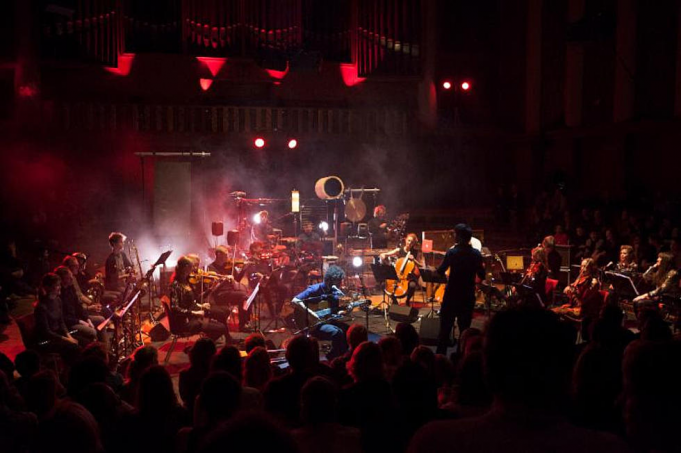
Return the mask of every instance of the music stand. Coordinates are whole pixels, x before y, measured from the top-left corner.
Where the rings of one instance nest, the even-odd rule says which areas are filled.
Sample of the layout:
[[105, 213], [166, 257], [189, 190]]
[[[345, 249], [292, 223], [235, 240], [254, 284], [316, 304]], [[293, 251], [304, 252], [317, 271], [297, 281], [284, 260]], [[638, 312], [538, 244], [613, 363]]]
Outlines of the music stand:
[[381, 290], [383, 295], [383, 299], [381, 304], [383, 308], [383, 313], [387, 330], [392, 333], [393, 331], [389, 323], [388, 310], [388, 303], [386, 302], [385, 281], [389, 279], [394, 280], [399, 280], [395, 269], [392, 265], [386, 264], [380, 264], [372, 263], [370, 266], [375, 279], [381, 286]]
[[[420, 273], [422, 280], [426, 283], [447, 284], [447, 276], [439, 273], [434, 269], [423, 268], [425, 269], [420, 269]], [[423, 317], [434, 317], [435, 310], [434, 309], [434, 296], [431, 300], [431, 308], [430, 313]]]
[[[153, 304], [153, 295], [151, 289], [151, 281], [156, 267], [161, 266], [163, 267], [163, 273], [165, 270], [165, 264], [167, 260], [172, 253], [172, 250], [169, 250], [162, 253], [147, 272], [144, 277], [145, 280], [150, 283], [149, 288], [149, 314], [152, 324], [156, 324], [157, 321], [153, 314], [154, 305]], [[161, 288], [161, 293], [163, 293], [163, 288]], [[162, 279], [159, 280], [162, 282]]]
[[612, 285], [615, 293], [619, 296], [625, 299], [632, 299], [640, 294], [630, 276], [615, 272], [609, 271], [604, 273], [608, 278]]

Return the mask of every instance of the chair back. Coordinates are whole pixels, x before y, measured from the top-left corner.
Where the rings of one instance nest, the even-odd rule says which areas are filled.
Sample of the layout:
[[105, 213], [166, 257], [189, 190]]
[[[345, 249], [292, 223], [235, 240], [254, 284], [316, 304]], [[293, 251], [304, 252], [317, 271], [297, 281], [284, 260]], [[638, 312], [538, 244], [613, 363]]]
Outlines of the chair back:
[[35, 317], [33, 313], [30, 313], [17, 318], [16, 317], [16, 322], [19, 329], [22, 341], [26, 349], [35, 349], [37, 345], [35, 334]]
[[559, 282], [557, 279], [555, 279], [547, 278], [545, 284], [545, 290], [546, 300], [551, 301], [553, 301], [553, 294]]
[[170, 299], [164, 295], [160, 300], [164, 310], [168, 323], [169, 331], [174, 335], [180, 335], [184, 333], [184, 329], [180, 326], [178, 326], [174, 315], [171, 309]]

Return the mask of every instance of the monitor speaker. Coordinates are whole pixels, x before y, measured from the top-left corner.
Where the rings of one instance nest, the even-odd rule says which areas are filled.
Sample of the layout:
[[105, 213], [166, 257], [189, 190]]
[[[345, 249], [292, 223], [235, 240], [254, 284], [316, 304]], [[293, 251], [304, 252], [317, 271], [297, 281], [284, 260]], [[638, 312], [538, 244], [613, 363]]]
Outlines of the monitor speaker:
[[391, 305], [388, 314], [390, 319], [394, 321], [399, 322], [414, 323], [418, 318], [418, 310], [414, 307], [395, 305]]

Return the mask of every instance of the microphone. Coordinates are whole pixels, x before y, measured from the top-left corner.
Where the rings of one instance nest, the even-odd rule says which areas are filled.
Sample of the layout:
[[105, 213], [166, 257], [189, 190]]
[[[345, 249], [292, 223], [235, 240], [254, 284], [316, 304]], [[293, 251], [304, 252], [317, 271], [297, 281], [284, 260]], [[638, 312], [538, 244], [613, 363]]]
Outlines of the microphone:
[[613, 267], [614, 266], [614, 262], [612, 261], [610, 261], [605, 267], [604, 269], [607, 270]]
[[344, 297], [345, 295], [336, 285], [332, 285], [332, 289], [339, 294]]

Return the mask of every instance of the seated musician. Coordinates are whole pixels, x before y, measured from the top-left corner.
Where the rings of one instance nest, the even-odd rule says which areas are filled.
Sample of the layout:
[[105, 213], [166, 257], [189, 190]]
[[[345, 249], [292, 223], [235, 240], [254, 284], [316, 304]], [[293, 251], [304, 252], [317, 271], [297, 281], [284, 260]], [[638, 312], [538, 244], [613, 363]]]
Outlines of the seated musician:
[[634, 273], [638, 271], [638, 266], [633, 247], [630, 245], [623, 245], [620, 247], [619, 260], [615, 267], [615, 271], [622, 274], [629, 275]]
[[37, 302], [34, 309], [35, 325], [35, 336], [40, 351], [59, 353], [67, 363], [73, 363], [79, 352], [78, 341], [70, 334], [63, 317], [60, 297], [61, 291], [61, 280], [59, 276], [53, 273], [47, 273], [42, 278]]
[[321, 237], [314, 229], [314, 224], [308, 221], [303, 224], [303, 231], [297, 238], [295, 246], [297, 253], [304, 252], [312, 254], [317, 256], [321, 255], [323, 245]]
[[595, 261], [591, 258], [584, 258], [581, 263], [579, 275], [575, 281], [565, 288], [564, 293], [568, 296], [570, 303], [554, 308], [553, 311], [559, 314], [576, 316], [582, 319], [582, 334], [586, 340], [588, 339], [591, 323], [597, 319], [603, 304], [604, 299], [600, 292], [601, 284], [599, 280], [599, 270]]
[[248, 290], [231, 275], [233, 269], [233, 265], [229, 258], [229, 252], [227, 247], [221, 245], [215, 248], [215, 259], [208, 267], [209, 272], [215, 273], [219, 280], [211, 290], [211, 295], [213, 299], [218, 306], [232, 306], [237, 305], [239, 309], [239, 326], [240, 330], [245, 329], [248, 319], [248, 313], [243, 310], [242, 304], [247, 299], [249, 294]]
[[[415, 271], [408, 275], [409, 282], [406, 300], [406, 304], [408, 307], [418, 285], [419, 273], [418, 271], [419, 267], [424, 267], [423, 258], [418, 247], [418, 239], [415, 233], [410, 233], [405, 237], [403, 245], [385, 253], [379, 254], [381, 261], [385, 261], [387, 257], [395, 256], [399, 259], [409, 256], [409, 260], [414, 262], [416, 265]], [[396, 303], [395, 299], [392, 303]]]
[[544, 249], [544, 253], [546, 257], [546, 264], [550, 277], [554, 279], [558, 279], [560, 274], [560, 270], [562, 262], [562, 258], [560, 254], [556, 249], [556, 238], [553, 236], [546, 236], [542, 241], [541, 246]]
[[198, 304], [194, 291], [189, 282], [190, 275], [193, 267], [192, 260], [184, 256], [178, 260], [173, 280], [169, 289], [171, 315], [175, 324], [182, 327], [188, 332], [192, 334], [203, 332], [215, 341], [224, 335], [229, 342], [230, 336], [226, 325], [227, 314], [224, 310], [208, 303]]
[[536, 295], [541, 299], [543, 305], [546, 301], [546, 281], [548, 274], [548, 263], [545, 249], [540, 246], [534, 248], [531, 253], [531, 262], [520, 282], [521, 287], [526, 286], [530, 288], [532, 293], [526, 296], [529, 296], [527, 302], [532, 305], [536, 305]]
[[372, 248], [387, 248], [388, 236], [388, 224], [386, 218], [387, 211], [385, 205], [378, 205], [374, 208], [373, 215], [374, 217], [368, 221], [368, 228], [371, 235], [372, 244]]
[[674, 262], [674, 257], [671, 253], [663, 252], [658, 254], [657, 262], [646, 271], [643, 276], [645, 280], [655, 285], [655, 289], [640, 295], [633, 300], [635, 307], [639, 308], [642, 305], [651, 305], [656, 302], [663, 296], [668, 296], [675, 297], [681, 294], [679, 283], [681, 276], [675, 267]]
[[251, 235], [253, 241], [259, 241], [265, 244], [269, 244], [273, 236], [273, 228], [271, 224], [269, 219], [269, 215], [268, 211], [264, 210], [257, 214], [258, 221], [252, 226]]
[[105, 263], [105, 288], [107, 291], [124, 292], [126, 288], [126, 281], [132, 268], [132, 263], [128, 257], [123, 251], [126, 239], [126, 236], [119, 232], [112, 232], [109, 236], [109, 242], [112, 250]]
[[[311, 285], [305, 290], [293, 298], [292, 303], [297, 305], [304, 310], [309, 310], [314, 311], [313, 306], [323, 300], [327, 301], [332, 313], [337, 314], [342, 314], [339, 304], [339, 299], [342, 295], [338, 289], [346, 275], [340, 267], [331, 265], [328, 269], [324, 277], [324, 282]], [[346, 338], [344, 331], [337, 323], [335, 325], [333, 321], [314, 325], [310, 324], [310, 335], [320, 340], [331, 340], [331, 349], [327, 355], [327, 359], [330, 361], [339, 356], [343, 355], [348, 349]], [[304, 322], [297, 327], [302, 328], [309, 327]]]
[[[90, 281], [89, 274], [85, 273], [81, 264], [81, 260], [76, 257], [76, 253], [72, 255], [68, 255], [62, 260], [62, 265], [70, 270], [73, 277], [73, 287], [78, 300], [82, 304], [87, 307], [88, 311], [94, 314], [100, 313], [102, 308], [100, 303], [97, 303], [84, 294], [92, 283]], [[81, 252], [80, 255], [85, 256]]]
[[61, 296], [63, 317], [68, 330], [75, 331], [74, 335], [82, 346], [84, 346], [97, 339], [105, 343], [104, 331], [97, 331], [96, 326], [104, 321], [104, 317], [100, 315], [89, 315], [85, 309], [83, 302], [76, 289], [76, 281], [71, 271], [66, 266], [59, 266], [53, 271], [61, 278]]

